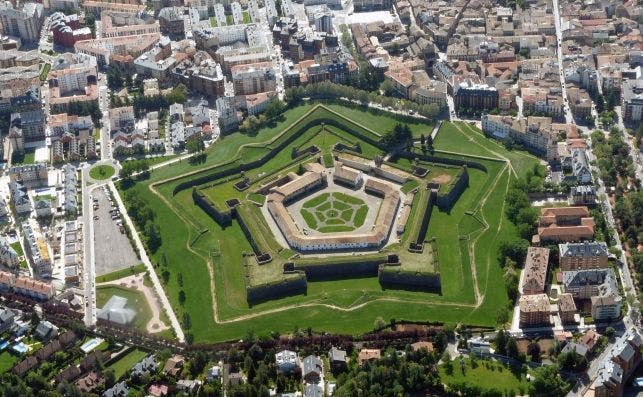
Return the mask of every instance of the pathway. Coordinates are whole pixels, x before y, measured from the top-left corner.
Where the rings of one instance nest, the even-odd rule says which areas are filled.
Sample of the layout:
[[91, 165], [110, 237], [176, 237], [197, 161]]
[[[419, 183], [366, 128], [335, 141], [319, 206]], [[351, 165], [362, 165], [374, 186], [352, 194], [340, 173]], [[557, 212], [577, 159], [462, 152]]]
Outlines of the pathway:
[[121, 198], [112, 181], [109, 182], [109, 187], [112, 191], [121, 213], [132, 233], [131, 233], [140, 256], [147, 269], [155, 291], [160, 300], [160, 302], [167, 314], [173, 329], [180, 343], [185, 341], [185, 336], [175, 313], [167, 297], [144, 247], [137, 231], [129, 215]]
[[129, 276], [116, 280], [99, 284], [99, 286], [105, 286], [110, 285], [119, 286], [123, 286], [137, 290], [143, 294], [152, 312], [152, 317], [145, 326], [148, 333], [157, 333], [170, 328], [161, 319], [161, 311], [159, 301], [151, 288], [144, 284], [144, 273]]

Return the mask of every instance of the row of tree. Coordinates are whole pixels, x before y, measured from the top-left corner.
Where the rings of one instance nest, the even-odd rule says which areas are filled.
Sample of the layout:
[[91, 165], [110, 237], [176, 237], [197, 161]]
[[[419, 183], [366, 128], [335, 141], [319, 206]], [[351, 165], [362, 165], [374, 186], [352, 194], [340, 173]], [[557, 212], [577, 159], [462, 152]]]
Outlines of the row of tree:
[[67, 113], [71, 115], [84, 116], [90, 115], [95, 126], [100, 128], [102, 124], [102, 115], [97, 101], [75, 101], [67, 104], [52, 104], [50, 110], [51, 114]]
[[611, 129], [608, 138], [602, 130], [595, 130], [591, 135], [593, 146], [593, 151], [597, 159], [599, 170], [600, 168], [601, 177], [607, 186], [617, 186], [621, 182], [619, 189], [625, 190], [627, 184], [628, 178], [636, 179], [635, 167], [629, 154], [629, 147], [625, 140], [623, 132], [617, 127]]
[[412, 101], [400, 99], [388, 96], [383, 96], [378, 93], [380, 92], [359, 89], [346, 85], [336, 84], [327, 82], [316, 84], [310, 84], [306, 86], [293, 87], [286, 90], [286, 96], [290, 104], [296, 104], [300, 102], [305, 98], [324, 99], [336, 99], [345, 98], [348, 100], [355, 100], [363, 104], [373, 103], [399, 110], [411, 111], [432, 119], [436, 117], [441, 111], [440, 107], [434, 103], [422, 105]]
[[124, 199], [128, 213], [143, 235], [148, 249], [154, 254], [160, 246], [162, 241], [160, 231], [157, 224], [155, 222], [155, 214], [148, 204], [139, 194], [137, 190], [133, 189], [130, 189], [125, 192]]

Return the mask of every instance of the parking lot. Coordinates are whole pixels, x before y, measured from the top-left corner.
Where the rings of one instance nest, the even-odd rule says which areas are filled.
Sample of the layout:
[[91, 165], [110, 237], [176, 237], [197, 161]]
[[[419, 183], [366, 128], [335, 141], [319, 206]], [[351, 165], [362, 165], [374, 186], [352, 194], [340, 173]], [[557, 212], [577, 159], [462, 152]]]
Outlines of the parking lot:
[[94, 213], [95, 263], [96, 275], [101, 275], [132, 266], [140, 263], [131, 245], [127, 236], [121, 228], [121, 218], [115, 205], [110, 204], [109, 196], [106, 188], [99, 188], [94, 190], [92, 195], [93, 199]]

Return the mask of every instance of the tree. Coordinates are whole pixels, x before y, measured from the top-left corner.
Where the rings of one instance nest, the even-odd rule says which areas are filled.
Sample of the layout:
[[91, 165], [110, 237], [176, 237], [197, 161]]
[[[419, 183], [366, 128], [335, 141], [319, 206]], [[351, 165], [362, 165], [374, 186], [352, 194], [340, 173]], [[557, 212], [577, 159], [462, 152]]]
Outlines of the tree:
[[205, 144], [203, 138], [200, 134], [197, 134], [192, 136], [187, 140], [186, 144], [186, 148], [188, 151], [188, 153], [199, 153], [204, 151], [205, 149]]
[[507, 336], [506, 349], [506, 355], [511, 358], [515, 359], [519, 359], [520, 357], [520, 353], [518, 347], [517, 342], [515, 338], [511, 336]]
[[271, 119], [281, 115], [285, 111], [287, 107], [285, 103], [276, 97], [275, 97], [267, 105], [265, 113], [268, 118]]
[[379, 89], [384, 92], [384, 95], [389, 96], [393, 96], [396, 92], [395, 86], [391, 80], [387, 79], [385, 79], [380, 85]]
[[608, 339], [613, 340], [616, 330], [611, 326], [606, 328], [604, 334]]
[[150, 220], [145, 223], [144, 231], [147, 242], [147, 245], [151, 252], [153, 253], [157, 251], [161, 244], [161, 237], [159, 229], [157, 225]]
[[571, 388], [561, 377], [558, 372], [558, 369], [556, 365], [547, 365], [534, 369], [533, 393], [534, 397], [562, 397], [566, 395]]
[[541, 349], [539, 344], [537, 342], [533, 341], [528, 345], [527, 349], [527, 353], [529, 354], [531, 361], [538, 362], [540, 362]]
[[433, 137], [429, 134], [426, 139], [426, 146], [427, 150], [432, 151], [433, 151]]
[[179, 301], [179, 303], [183, 306], [186, 300], [186, 295], [183, 289], [182, 288], [179, 292], [179, 297], [178, 295]]
[[496, 346], [496, 353], [500, 355], [506, 355], [507, 353], [507, 344], [508, 336], [505, 330], [499, 330], [496, 335], [494, 342]]
[[116, 382], [116, 380], [115, 373], [113, 369], [109, 368], [110, 369], [105, 370], [103, 374], [105, 379], [105, 387], [108, 388], [112, 387]]

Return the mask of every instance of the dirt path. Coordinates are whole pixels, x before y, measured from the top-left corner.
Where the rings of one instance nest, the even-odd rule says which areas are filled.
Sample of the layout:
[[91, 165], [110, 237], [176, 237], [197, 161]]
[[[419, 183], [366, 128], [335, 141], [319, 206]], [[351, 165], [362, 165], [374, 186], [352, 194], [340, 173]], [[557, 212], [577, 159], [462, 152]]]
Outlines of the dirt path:
[[463, 131], [459, 123], [453, 123], [458, 131], [466, 137], [467, 137], [469, 141], [473, 143], [482, 148], [490, 153], [494, 154], [499, 159], [506, 161], [509, 165], [510, 173], [513, 173], [516, 177], [518, 176], [516, 172], [511, 164], [511, 162], [508, 158], [501, 154], [493, 150], [488, 148], [481, 144], [476, 140]]
[[160, 317], [161, 313], [161, 309], [157, 298], [152, 289], [144, 284], [144, 273], [133, 275], [109, 282], [98, 284], [98, 286], [106, 286], [111, 285], [124, 287], [134, 289], [142, 293], [144, 296], [152, 313], [152, 317], [148, 322], [146, 326], [147, 332], [151, 334], [160, 332], [171, 328], [163, 322]]

